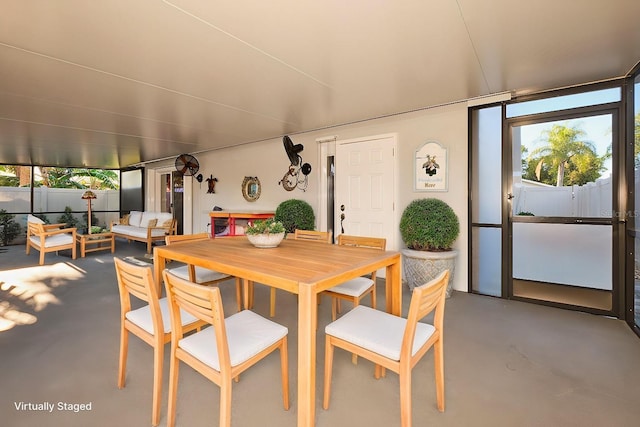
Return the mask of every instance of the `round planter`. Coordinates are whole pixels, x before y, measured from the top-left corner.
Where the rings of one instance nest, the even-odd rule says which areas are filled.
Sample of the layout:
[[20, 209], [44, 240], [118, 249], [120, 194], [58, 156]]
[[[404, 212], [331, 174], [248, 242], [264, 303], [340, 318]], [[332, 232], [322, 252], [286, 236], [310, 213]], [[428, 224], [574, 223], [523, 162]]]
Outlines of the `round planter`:
[[276, 247], [280, 244], [284, 237], [285, 233], [269, 234], [257, 234], [253, 235], [247, 234], [247, 237], [250, 243], [252, 243], [255, 247], [260, 248], [272, 248]]
[[449, 269], [450, 273], [449, 281], [446, 292], [447, 299], [451, 296], [456, 260], [459, 252], [455, 250], [439, 252], [418, 251], [407, 249], [402, 249], [403, 261], [403, 267], [404, 275], [411, 290], [415, 287], [422, 285], [434, 279], [445, 269]]

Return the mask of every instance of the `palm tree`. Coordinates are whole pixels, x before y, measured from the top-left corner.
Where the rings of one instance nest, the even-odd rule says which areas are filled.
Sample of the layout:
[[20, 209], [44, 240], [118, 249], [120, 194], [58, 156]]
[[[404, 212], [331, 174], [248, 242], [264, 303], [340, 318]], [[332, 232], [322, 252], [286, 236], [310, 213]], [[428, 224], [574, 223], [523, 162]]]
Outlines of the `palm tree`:
[[604, 162], [611, 154], [609, 150], [604, 156], [598, 156], [594, 144], [584, 139], [586, 132], [576, 127], [555, 124], [549, 129], [544, 131], [542, 137], [548, 145], [533, 150], [529, 157], [529, 161], [538, 161], [535, 170], [535, 175], [539, 181], [544, 166], [548, 166], [556, 172], [555, 185], [559, 187], [564, 185], [567, 171], [571, 172], [570, 184], [583, 184], [598, 178], [604, 168]]

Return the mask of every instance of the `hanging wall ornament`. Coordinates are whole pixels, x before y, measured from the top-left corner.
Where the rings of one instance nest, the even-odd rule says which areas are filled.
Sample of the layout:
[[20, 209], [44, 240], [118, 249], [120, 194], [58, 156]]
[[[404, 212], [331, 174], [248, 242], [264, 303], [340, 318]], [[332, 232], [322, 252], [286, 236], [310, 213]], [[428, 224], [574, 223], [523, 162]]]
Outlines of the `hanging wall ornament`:
[[206, 179], [208, 186], [208, 188], [207, 193], [211, 194], [215, 193], [215, 185], [218, 181], [218, 179], [213, 177], [211, 174], [210, 177]]
[[308, 176], [311, 172], [311, 165], [308, 163], [303, 163], [302, 158], [299, 153], [303, 151], [304, 148], [302, 144], [294, 144], [290, 137], [285, 135], [283, 138], [283, 144], [287, 155], [290, 161], [290, 165], [288, 170], [279, 183], [287, 191], [291, 191], [296, 188], [298, 188], [305, 192], [308, 184]]

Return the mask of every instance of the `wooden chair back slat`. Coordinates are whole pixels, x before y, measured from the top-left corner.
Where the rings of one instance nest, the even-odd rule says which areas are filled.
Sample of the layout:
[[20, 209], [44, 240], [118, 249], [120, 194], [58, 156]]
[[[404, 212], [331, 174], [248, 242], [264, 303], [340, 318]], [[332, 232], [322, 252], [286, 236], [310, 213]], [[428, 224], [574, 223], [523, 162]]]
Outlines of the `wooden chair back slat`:
[[331, 243], [332, 234], [331, 232], [327, 232], [312, 230], [304, 230], [296, 229], [294, 233], [294, 239], [296, 240], [319, 241], [317, 242]]

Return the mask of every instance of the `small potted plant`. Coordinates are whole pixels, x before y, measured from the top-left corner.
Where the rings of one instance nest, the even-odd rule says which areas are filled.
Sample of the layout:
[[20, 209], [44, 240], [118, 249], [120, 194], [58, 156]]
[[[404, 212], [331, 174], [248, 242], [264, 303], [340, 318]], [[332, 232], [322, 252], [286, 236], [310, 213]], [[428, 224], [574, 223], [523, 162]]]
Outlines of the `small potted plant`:
[[282, 223], [271, 218], [264, 220], [257, 220], [249, 224], [245, 231], [248, 239], [254, 246], [261, 248], [270, 248], [277, 247], [283, 239], [285, 235], [285, 228]]
[[459, 235], [460, 229], [458, 217], [450, 206], [444, 201], [435, 198], [416, 199], [405, 208], [400, 221], [400, 231], [404, 242], [408, 249], [402, 249], [404, 274], [410, 289], [423, 284], [433, 279], [446, 269], [450, 269], [450, 278], [447, 290], [447, 298], [451, 295], [456, 260], [458, 252], [452, 249], [452, 245]]

